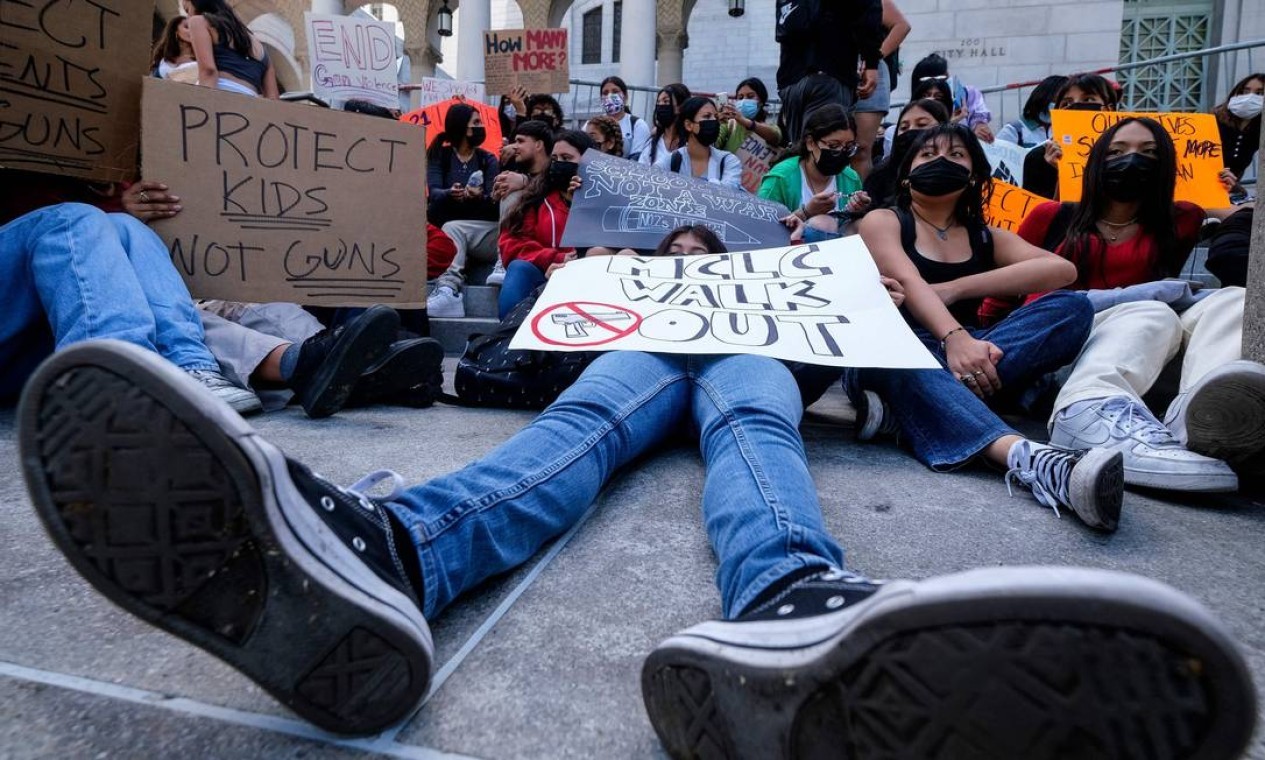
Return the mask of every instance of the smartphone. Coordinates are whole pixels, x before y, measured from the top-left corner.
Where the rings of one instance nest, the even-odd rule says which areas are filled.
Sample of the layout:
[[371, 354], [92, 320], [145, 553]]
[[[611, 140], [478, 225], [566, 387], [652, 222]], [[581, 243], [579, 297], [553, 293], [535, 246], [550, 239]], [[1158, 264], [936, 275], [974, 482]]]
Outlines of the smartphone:
[[729, 96], [725, 93], [720, 93], [716, 95], [717, 108], [722, 108], [727, 104], [729, 100]]

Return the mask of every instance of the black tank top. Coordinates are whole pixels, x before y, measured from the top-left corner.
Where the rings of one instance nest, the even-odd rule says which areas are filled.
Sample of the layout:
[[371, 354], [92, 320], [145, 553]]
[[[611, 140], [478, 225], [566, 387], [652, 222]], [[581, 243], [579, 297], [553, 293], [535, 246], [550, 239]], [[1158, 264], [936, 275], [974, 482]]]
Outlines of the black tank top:
[[[915, 220], [911, 212], [905, 209], [895, 208], [901, 227], [901, 241], [904, 251], [917, 268], [921, 277], [929, 284], [944, 283], [968, 276], [990, 271], [995, 268], [993, 237], [986, 225], [970, 225], [967, 229], [971, 250], [971, 257], [964, 262], [948, 263], [929, 259], [917, 251]], [[983, 299], [970, 299], [956, 302], [948, 308], [950, 312], [961, 325], [974, 327], [979, 325], [978, 311]]]

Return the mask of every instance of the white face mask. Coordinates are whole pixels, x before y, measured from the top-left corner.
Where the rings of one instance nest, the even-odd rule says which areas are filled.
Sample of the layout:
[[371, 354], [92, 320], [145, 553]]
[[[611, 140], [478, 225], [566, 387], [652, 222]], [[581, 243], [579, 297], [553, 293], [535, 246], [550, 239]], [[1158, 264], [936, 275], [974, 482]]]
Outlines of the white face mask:
[[1230, 98], [1227, 106], [1229, 111], [1239, 118], [1251, 119], [1261, 114], [1265, 96], [1258, 94], [1242, 94]]

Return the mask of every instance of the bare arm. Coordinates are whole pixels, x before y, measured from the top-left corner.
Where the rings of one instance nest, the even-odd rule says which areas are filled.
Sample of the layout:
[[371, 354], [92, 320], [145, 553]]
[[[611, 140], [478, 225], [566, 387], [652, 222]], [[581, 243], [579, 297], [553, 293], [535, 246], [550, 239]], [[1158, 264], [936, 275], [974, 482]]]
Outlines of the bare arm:
[[194, 16], [189, 19], [188, 26], [192, 41], [193, 50], [198, 66], [198, 85], [214, 88], [218, 86], [219, 73], [215, 61], [213, 48], [214, 42], [211, 29], [205, 18], [201, 16]]
[[261, 94], [263, 97], [271, 99], [279, 99], [280, 93], [275, 70], [271, 57], [269, 57], [263, 81], [263, 90]]
[[990, 227], [994, 240], [994, 256], [997, 267], [990, 271], [964, 277], [953, 281], [932, 286], [947, 305], [963, 300], [990, 297], [1011, 297], [1045, 292], [1063, 287], [1075, 281], [1078, 271], [1073, 263], [1059, 256], [1029, 244], [1016, 234]]
[[889, 56], [901, 45], [912, 29], [909, 22], [892, 0], [882, 0], [882, 24], [890, 30], [880, 46], [880, 52], [884, 58]]

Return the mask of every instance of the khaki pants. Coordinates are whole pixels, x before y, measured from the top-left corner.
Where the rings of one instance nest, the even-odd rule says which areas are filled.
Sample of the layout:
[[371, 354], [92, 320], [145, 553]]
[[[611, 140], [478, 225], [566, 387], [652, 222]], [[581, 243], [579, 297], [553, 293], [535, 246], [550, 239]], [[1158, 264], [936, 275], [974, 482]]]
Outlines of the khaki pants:
[[445, 223], [441, 228], [455, 244], [456, 252], [453, 261], [446, 272], [437, 279], [440, 284], [447, 284], [459, 290], [464, 281], [468, 258], [472, 256], [478, 261], [493, 262], [499, 254], [498, 246], [499, 236], [499, 223], [490, 221], [466, 220], [457, 220]]

